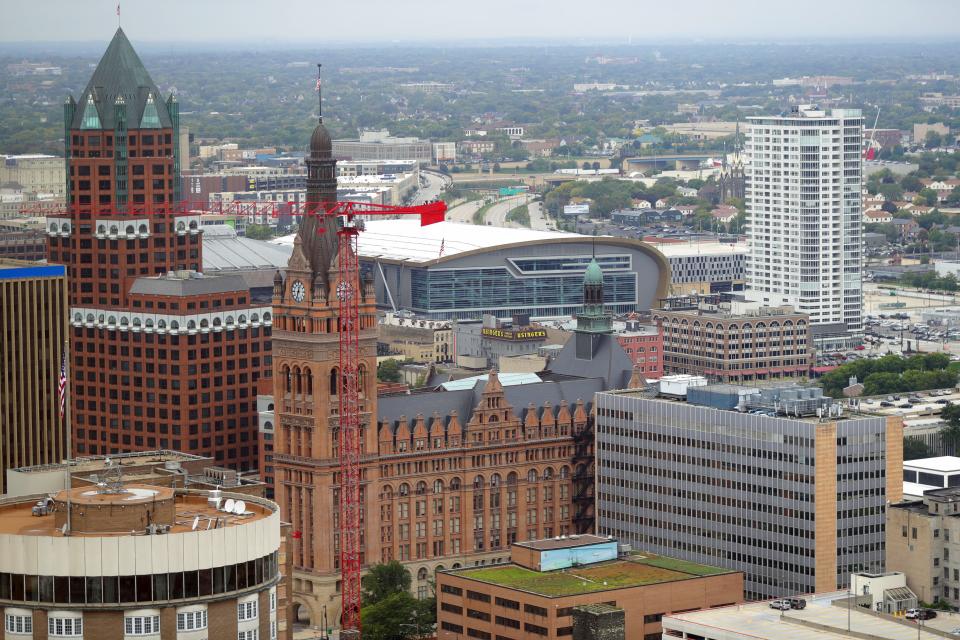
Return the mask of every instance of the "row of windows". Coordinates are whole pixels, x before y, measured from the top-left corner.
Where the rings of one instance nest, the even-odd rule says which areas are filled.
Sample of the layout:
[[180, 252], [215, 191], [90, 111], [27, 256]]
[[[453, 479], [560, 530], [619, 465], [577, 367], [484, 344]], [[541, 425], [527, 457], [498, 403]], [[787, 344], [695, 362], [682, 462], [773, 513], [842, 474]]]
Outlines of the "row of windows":
[[124, 618], [124, 626], [125, 634], [129, 636], [133, 635], [137, 636], [142, 635], [152, 635], [160, 633], [160, 615], [147, 615], [145, 616], [128, 616]]
[[275, 579], [278, 575], [277, 553], [274, 553], [248, 562], [210, 569], [150, 575], [87, 577], [45, 576], [0, 573], [0, 600], [27, 602], [75, 604], [109, 604], [174, 600], [202, 597], [249, 588]]

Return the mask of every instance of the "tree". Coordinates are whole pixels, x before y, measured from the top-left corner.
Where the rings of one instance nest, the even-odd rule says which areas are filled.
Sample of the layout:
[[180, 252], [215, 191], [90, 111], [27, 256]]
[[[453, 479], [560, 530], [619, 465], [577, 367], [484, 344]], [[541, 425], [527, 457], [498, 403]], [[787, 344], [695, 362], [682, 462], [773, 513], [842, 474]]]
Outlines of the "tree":
[[401, 379], [400, 364], [396, 359], [390, 358], [379, 363], [377, 367], [377, 377], [380, 382], [399, 382]]
[[960, 206], [960, 185], [954, 187], [946, 199], [946, 204], [950, 206], [955, 207]]
[[431, 635], [436, 621], [435, 613], [436, 605], [435, 595], [418, 601], [410, 593], [411, 573], [397, 561], [386, 563], [373, 566], [362, 580], [362, 598], [361, 621], [365, 638], [372, 640], [401, 640]]
[[251, 224], [247, 226], [245, 231], [246, 237], [257, 240], [268, 240], [273, 237], [272, 231], [268, 225]]
[[910, 437], [903, 437], [903, 461], [921, 459], [931, 456], [929, 449], [924, 442], [916, 438]]
[[923, 186], [919, 179], [915, 174], [911, 173], [903, 177], [900, 184], [904, 191], [917, 192], [921, 190]]
[[893, 214], [897, 213], [898, 209], [897, 205], [890, 201], [886, 201], [881, 205], [881, 209], [885, 212]]
[[928, 206], [935, 206], [937, 203], [938, 194], [935, 190], [928, 188], [923, 188], [918, 194], [916, 200], [918, 199], [922, 201], [915, 203], [918, 204]]
[[[397, 561], [393, 560], [387, 563], [374, 565], [362, 579], [362, 600], [365, 606], [375, 604], [397, 592], [409, 592], [411, 581], [410, 571]], [[394, 360], [388, 360], [381, 364], [388, 362], [397, 362]]]
[[924, 146], [929, 149], [939, 148], [942, 144], [942, 135], [935, 131], [928, 131], [924, 139]]

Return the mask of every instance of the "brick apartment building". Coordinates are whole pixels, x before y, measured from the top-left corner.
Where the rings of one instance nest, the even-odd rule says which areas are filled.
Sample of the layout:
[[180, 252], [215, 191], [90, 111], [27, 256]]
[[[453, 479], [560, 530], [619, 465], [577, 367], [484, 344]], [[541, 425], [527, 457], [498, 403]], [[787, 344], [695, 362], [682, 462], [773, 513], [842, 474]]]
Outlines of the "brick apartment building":
[[813, 349], [808, 315], [794, 311], [792, 307], [762, 307], [739, 312], [732, 310], [730, 304], [721, 302], [718, 296], [693, 296], [666, 300], [662, 309], [653, 311], [653, 318], [663, 326], [663, 373], [703, 375], [715, 381], [736, 383], [807, 376], [813, 363]]
[[73, 452], [80, 455], [176, 448], [216, 459], [217, 463], [246, 470], [256, 468], [258, 459], [256, 409], [257, 382], [263, 376], [270, 376], [270, 306], [253, 307], [247, 285], [237, 276], [202, 276], [202, 232], [199, 215], [177, 212], [180, 195], [177, 99], [164, 100], [122, 30], [118, 30], [78, 102], [70, 96], [64, 108], [67, 176], [67, 214], [48, 217], [48, 261], [67, 265], [72, 332], [71, 361]]

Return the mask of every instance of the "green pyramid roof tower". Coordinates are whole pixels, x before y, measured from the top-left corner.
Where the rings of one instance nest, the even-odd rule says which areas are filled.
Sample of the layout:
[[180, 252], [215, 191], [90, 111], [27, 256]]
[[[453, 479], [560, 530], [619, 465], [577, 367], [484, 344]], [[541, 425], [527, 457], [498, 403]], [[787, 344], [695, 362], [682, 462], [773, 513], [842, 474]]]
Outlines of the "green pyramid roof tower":
[[[173, 126], [165, 101], [122, 29], [118, 28], [106, 51], [99, 62], [87, 86], [79, 98], [70, 129], [114, 129], [115, 105], [119, 99], [127, 106], [129, 128], [140, 128], [141, 123], [145, 120], [145, 128], [168, 128]], [[95, 108], [100, 127], [93, 126], [97, 121], [92, 112]], [[144, 110], [149, 111], [144, 119]]]

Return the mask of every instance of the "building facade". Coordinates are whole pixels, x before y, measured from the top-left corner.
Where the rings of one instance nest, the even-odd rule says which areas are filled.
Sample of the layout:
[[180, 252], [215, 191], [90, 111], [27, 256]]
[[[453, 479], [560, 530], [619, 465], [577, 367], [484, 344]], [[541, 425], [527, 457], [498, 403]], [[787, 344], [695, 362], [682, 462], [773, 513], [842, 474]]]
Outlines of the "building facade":
[[10, 155], [0, 156], [0, 184], [16, 183], [24, 193], [37, 194], [43, 194], [62, 199], [65, 194], [65, 161], [62, 157], [40, 154], [30, 154], [28, 155]]
[[48, 261], [67, 265], [73, 334], [70, 367], [73, 381], [72, 420], [74, 453], [80, 455], [173, 448], [209, 455], [221, 463], [245, 470], [257, 467], [256, 385], [261, 376], [270, 376], [270, 307], [256, 307], [242, 278], [202, 276], [202, 229], [199, 215], [177, 211], [180, 198], [178, 127], [178, 104], [173, 96], [164, 101], [122, 30], [118, 30], [78, 102], [70, 96], [64, 108], [67, 167], [67, 214], [48, 217]]
[[685, 243], [663, 243], [656, 245], [657, 249], [667, 257], [671, 270], [671, 292], [677, 295], [698, 293], [704, 294], [743, 290], [745, 281], [748, 247], [743, 243], [700, 242], [691, 244]]
[[[165, 640], [227, 639], [254, 640], [291, 640], [293, 626], [288, 624], [286, 541], [277, 505], [262, 498], [226, 493], [213, 500], [208, 492], [123, 482], [115, 467], [99, 486], [67, 488], [50, 497], [43, 494], [5, 500], [0, 506], [0, 576], [0, 599], [7, 638], [92, 638], [107, 640], [145, 636]], [[244, 506], [242, 516], [222, 510], [228, 500], [231, 506], [240, 500]]]
[[662, 327], [657, 321], [645, 322], [634, 319], [627, 319], [623, 328], [616, 331], [616, 339], [634, 364], [635, 370], [647, 379], [658, 379], [664, 374], [664, 336]]
[[662, 617], [673, 612], [732, 605], [743, 601], [743, 574], [660, 557], [638, 554], [618, 559], [617, 541], [589, 535], [517, 543], [511, 546], [511, 562], [489, 567], [476, 567], [438, 572], [436, 589], [438, 605], [437, 640], [454, 640], [465, 637], [478, 638], [510, 637], [519, 640], [574, 637], [574, 606], [605, 604], [623, 609], [625, 638], [660, 638]]
[[0, 259], [0, 422], [3, 426], [0, 443], [0, 494], [7, 493], [5, 470], [22, 466], [57, 462], [70, 455], [70, 433], [66, 417], [60, 409], [58, 385], [62, 365], [68, 360], [69, 337], [66, 269], [59, 265], [38, 265]]
[[857, 415], [821, 419], [749, 414], [651, 397], [638, 391], [598, 393], [596, 403], [598, 535], [612, 535], [638, 549], [745, 572], [747, 600], [832, 590], [847, 585], [851, 572], [882, 570], [884, 561], [884, 508], [887, 501], [899, 501], [902, 489], [902, 419]]
[[960, 503], [960, 486], [925, 490], [921, 499], [889, 505], [887, 512], [886, 535], [886, 561], [888, 570], [906, 573], [907, 585], [924, 603], [942, 601], [954, 607], [960, 606], [960, 525], [957, 521]]
[[745, 151], [748, 156], [746, 198], [750, 251], [747, 269], [748, 296], [759, 303], [776, 306], [789, 305], [810, 316], [814, 339], [825, 349], [847, 347], [861, 340], [863, 332], [862, 259], [862, 158], [863, 120], [860, 109], [833, 109], [829, 114], [810, 105], [800, 105], [781, 117], [749, 117]]
[[731, 311], [729, 305], [722, 305], [716, 296], [672, 298], [665, 301], [663, 308], [652, 312], [654, 319], [662, 325], [665, 373], [703, 375], [714, 381], [737, 383], [808, 376], [814, 363], [814, 354], [808, 314], [794, 312], [791, 307], [762, 307], [737, 313]]
[[433, 148], [430, 140], [424, 140], [414, 137], [393, 137], [386, 131], [361, 131], [359, 139], [346, 139], [333, 141], [333, 154], [337, 159], [350, 160], [372, 160], [376, 161], [389, 160], [413, 160], [422, 165], [431, 165]]
[[[317, 622], [325, 609], [329, 621], [339, 620], [339, 455], [338, 434], [339, 378], [338, 287], [359, 295], [359, 346], [361, 522], [360, 558], [363, 565], [399, 560], [412, 571], [416, 595], [426, 598], [435, 570], [506, 559], [511, 542], [570, 534], [592, 528], [592, 428], [587, 401], [607, 380], [597, 378], [505, 388], [493, 371], [484, 385], [468, 389], [378, 398], [376, 390], [377, 319], [373, 280], [359, 274], [340, 270], [335, 219], [309, 215], [297, 234], [285, 277], [276, 276], [275, 288], [273, 464], [276, 498], [284, 516], [300, 534], [294, 553], [294, 597], [302, 616]], [[308, 166], [308, 203], [329, 203], [336, 198], [335, 164], [330, 137], [321, 120], [311, 138]], [[611, 341], [597, 340], [575, 365], [571, 353], [559, 365], [564, 371], [602, 369], [623, 386], [629, 377], [630, 363], [624, 354], [610, 355]], [[603, 297], [602, 274], [591, 295]]]

